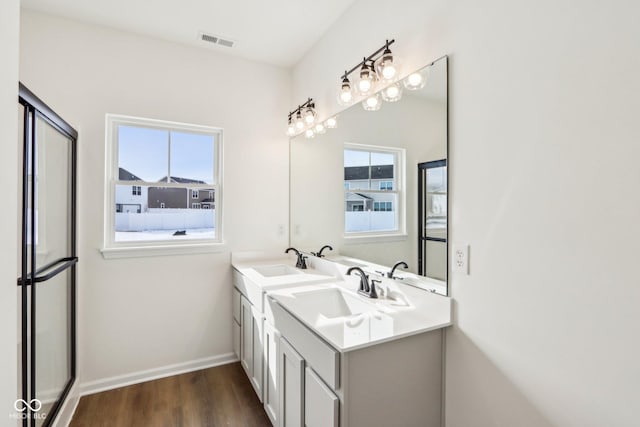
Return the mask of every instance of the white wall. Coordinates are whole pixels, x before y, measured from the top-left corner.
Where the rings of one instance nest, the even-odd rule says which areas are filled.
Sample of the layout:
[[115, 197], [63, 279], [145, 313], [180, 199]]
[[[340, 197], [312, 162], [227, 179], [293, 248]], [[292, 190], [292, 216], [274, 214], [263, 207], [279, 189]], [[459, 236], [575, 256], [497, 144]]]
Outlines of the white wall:
[[19, 192], [20, 180], [18, 132], [18, 70], [19, 26], [19, 0], [8, 0], [3, 2], [0, 17], [0, 56], [2, 63], [0, 70], [0, 137], [2, 154], [0, 158], [0, 179], [3, 183], [6, 204], [0, 211], [0, 235], [3, 236], [0, 248], [0, 335], [0, 397], [0, 425], [18, 425], [5, 417], [14, 412], [13, 404], [18, 396], [18, 334], [18, 314], [17, 310], [18, 292], [16, 284], [19, 246], [18, 242]]
[[316, 98], [323, 117], [336, 110], [335, 97], [339, 74], [390, 37], [396, 37], [397, 52], [414, 68], [446, 53], [450, 55], [450, 107], [451, 241], [471, 244], [471, 276], [452, 275], [449, 289], [455, 301], [456, 325], [447, 333], [446, 378], [446, 425], [452, 427], [516, 426], [555, 427], [638, 426], [638, 385], [640, 381], [640, 282], [636, 268], [640, 245], [640, 169], [637, 165], [640, 154], [640, 78], [639, 25], [640, 3], [628, 1], [599, 2], [557, 1], [519, 2], [497, 1], [402, 1], [360, 0], [352, 6], [294, 69], [294, 99]]
[[[288, 223], [288, 195], [286, 190], [288, 182], [288, 143], [282, 128], [289, 104], [290, 73], [286, 70], [234, 58], [212, 52], [23, 10], [22, 17], [20, 76], [23, 82], [79, 131], [78, 155], [79, 329], [79, 371], [81, 382], [99, 384], [112, 377], [232, 353], [230, 252], [236, 250], [284, 250], [288, 242], [288, 235], [278, 235], [278, 226]], [[220, 127], [224, 129], [224, 236], [227, 246], [222, 253], [178, 256], [104, 260], [99, 251], [103, 241], [105, 113], [114, 113]], [[250, 183], [267, 182], [267, 188]]]

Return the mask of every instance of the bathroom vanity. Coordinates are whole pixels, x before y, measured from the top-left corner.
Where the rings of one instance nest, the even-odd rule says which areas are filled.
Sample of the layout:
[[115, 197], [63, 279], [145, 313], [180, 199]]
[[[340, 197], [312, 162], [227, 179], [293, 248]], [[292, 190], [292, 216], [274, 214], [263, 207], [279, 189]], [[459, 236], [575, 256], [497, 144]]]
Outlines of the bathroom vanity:
[[340, 426], [344, 427], [401, 425], [406, 426], [440, 426], [442, 374], [442, 329], [451, 324], [451, 300], [447, 297], [389, 279], [383, 279], [379, 285], [382, 298], [370, 299], [357, 293], [359, 277], [343, 275], [348, 265], [311, 257], [308, 270], [295, 269], [295, 257], [263, 258], [234, 254], [232, 261], [234, 267], [233, 276], [234, 350], [274, 426]]

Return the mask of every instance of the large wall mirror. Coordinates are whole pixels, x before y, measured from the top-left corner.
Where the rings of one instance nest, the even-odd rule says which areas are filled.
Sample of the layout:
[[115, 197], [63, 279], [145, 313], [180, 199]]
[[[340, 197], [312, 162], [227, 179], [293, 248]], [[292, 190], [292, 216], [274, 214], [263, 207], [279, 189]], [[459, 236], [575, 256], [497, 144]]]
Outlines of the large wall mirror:
[[382, 101], [378, 111], [366, 111], [359, 102], [337, 115], [338, 126], [310, 139], [302, 135], [292, 138], [290, 144], [291, 167], [290, 180], [290, 196], [291, 246], [307, 251], [316, 251], [326, 244], [332, 245], [336, 253], [390, 267], [400, 260], [407, 263], [409, 272], [424, 277], [425, 282], [435, 284], [430, 289], [447, 294], [447, 239], [448, 233], [447, 208], [448, 146], [447, 123], [447, 56], [407, 76], [396, 85], [403, 90], [400, 99], [393, 102]]

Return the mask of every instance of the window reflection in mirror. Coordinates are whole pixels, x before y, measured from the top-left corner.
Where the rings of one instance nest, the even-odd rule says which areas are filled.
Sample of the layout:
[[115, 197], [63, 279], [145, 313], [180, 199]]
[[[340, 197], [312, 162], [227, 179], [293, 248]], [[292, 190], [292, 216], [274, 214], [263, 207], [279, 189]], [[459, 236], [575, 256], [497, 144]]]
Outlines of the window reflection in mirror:
[[[446, 293], [447, 251], [447, 166], [434, 169], [424, 183], [430, 193], [423, 206], [419, 198], [420, 176], [418, 164], [447, 160], [447, 58], [443, 57], [416, 73], [426, 79], [425, 85], [403, 85], [403, 98], [396, 102], [384, 102], [379, 111], [365, 111], [359, 102], [338, 114], [338, 127], [309, 140], [301, 136], [292, 138], [290, 145], [291, 164], [290, 195], [291, 246], [310, 251], [325, 244], [332, 244], [338, 254], [385, 266], [391, 266], [401, 259], [409, 265], [408, 272], [427, 277], [441, 293]], [[425, 236], [443, 239], [423, 242]]]

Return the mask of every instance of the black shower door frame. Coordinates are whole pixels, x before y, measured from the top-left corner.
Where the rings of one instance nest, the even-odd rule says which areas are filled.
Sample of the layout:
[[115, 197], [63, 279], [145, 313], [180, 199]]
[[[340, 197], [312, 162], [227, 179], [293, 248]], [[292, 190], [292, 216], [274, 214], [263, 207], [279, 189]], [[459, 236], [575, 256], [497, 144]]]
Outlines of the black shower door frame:
[[[76, 379], [76, 307], [76, 265], [77, 261], [76, 228], [76, 209], [77, 131], [20, 82], [19, 87], [19, 102], [24, 108], [22, 179], [22, 219], [21, 276], [18, 280], [18, 284], [21, 288], [20, 302], [21, 306], [21, 336], [22, 340], [21, 357], [21, 392], [25, 410], [22, 421], [23, 427], [35, 427], [37, 411], [33, 410], [31, 402], [36, 398], [36, 309], [36, 283], [45, 282], [66, 270], [70, 270], [70, 340], [69, 344], [70, 368], [70, 376], [59, 398], [53, 405], [47, 414], [42, 426], [47, 427], [55, 420]], [[29, 233], [29, 227], [35, 224], [35, 208], [29, 210], [29, 205], [35, 207], [36, 190], [36, 180], [29, 181], [29, 170], [36, 171], [36, 148], [37, 141], [36, 118], [42, 119], [70, 140], [71, 148], [71, 162], [70, 251], [66, 257], [54, 261], [36, 270], [35, 232]], [[29, 243], [32, 249], [30, 255], [28, 249]], [[27, 242], [29, 234], [31, 242]]]

